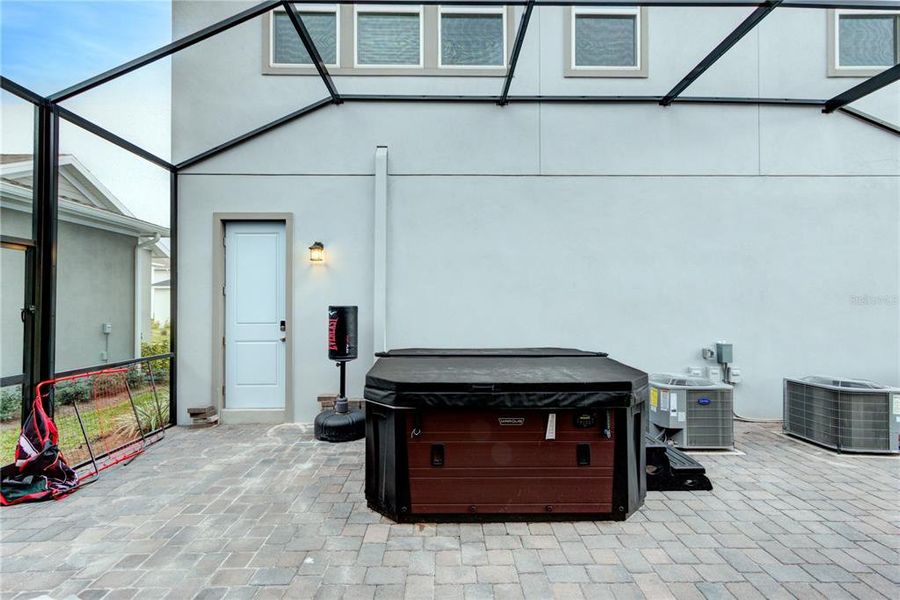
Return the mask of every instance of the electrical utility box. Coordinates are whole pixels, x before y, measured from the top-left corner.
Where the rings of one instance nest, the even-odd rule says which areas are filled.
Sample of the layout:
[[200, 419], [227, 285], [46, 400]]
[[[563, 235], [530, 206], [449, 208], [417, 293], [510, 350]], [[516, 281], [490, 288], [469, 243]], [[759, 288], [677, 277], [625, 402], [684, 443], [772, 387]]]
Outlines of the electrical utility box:
[[734, 449], [733, 410], [733, 386], [702, 378], [660, 374], [650, 376], [650, 402], [649, 419], [651, 435], [659, 439], [672, 442], [678, 449]]
[[716, 359], [719, 364], [729, 364], [733, 362], [733, 346], [731, 343], [723, 342], [716, 342]]

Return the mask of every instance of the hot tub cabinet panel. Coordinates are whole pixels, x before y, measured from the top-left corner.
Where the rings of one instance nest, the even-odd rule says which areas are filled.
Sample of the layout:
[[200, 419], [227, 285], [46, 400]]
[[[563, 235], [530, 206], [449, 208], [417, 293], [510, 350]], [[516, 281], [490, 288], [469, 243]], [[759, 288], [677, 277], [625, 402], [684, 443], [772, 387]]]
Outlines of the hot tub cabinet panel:
[[[521, 513], [570, 512], [612, 513], [613, 439], [606, 437], [600, 428], [605, 427], [607, 415], [598, 418], [596, 411], [572, 411], [530, 410], [510, 411], [436, 410], [423, 412], [419, 426], [407, 414], [408, 452], [411, 512], [416, 513]], [[555, 439], [545, 440], [548, 418], [552, 413], [557, 420]], [[595, 423], [592, 428], [577, 428], [574, 422], [579, 415]]]
[[[370, 507], [398, 521], [624, 519], [641, 505], [646, 492], [642, 414], [647, 375], [595, 353], [554, 349], [497, 351], [439, 351], [417, 350], [395, 351], [382, 355], [367, 380], [366, 498]], [[403, 383], [421, 375], [423, 369], [436, 381], [413, 391], [404, 390]], [[584, 380], [585, 373], [605, 373], [611, 367], [619, 372], [617, 382]], [[524, 369], [532, 378], [525, 387], [515, 373]], [[395, 381], [389, 386], [378, 375], [390, 372]], [[555, 432], [548, 433], [548, 420], [555, 419]], [[379, 369], [381, 361], [393, 361], [389, 369]], [[481, 380], [490, 377], [498, 378], [493, 384]], [[472, 379], [468, 392], [462, 383]], [[393, 395], [384, 394], [385, 388], [392, 387]], [[541, 382], [533, 380], [543, 370]], [[431, 357], [433, 361], [408, 360]], [[536, 396], [530, 399], [527, 385]]]

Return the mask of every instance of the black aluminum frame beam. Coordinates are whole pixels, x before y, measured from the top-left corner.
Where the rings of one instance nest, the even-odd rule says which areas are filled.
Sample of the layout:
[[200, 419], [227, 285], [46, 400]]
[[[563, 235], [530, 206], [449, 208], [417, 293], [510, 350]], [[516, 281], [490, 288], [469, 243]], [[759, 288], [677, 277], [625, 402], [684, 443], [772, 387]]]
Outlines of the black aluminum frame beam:
[[[508, 103], [573, 103], [596, 104], [629, 103], [659, 103], [663, 97], [656, 95], [636, 95], [632, 96], [614, 95], [601, 96], [597, 95], [550, 96], [536, 95], [511, 95], [506, 98]], [[494, 103], [500, 101], [500, 96], [486, 95], [392, 95], [370, 94], [347, 94], [342, 96], [345, 102], [433, 102], [460, 103]], [[749, 105], [811, 106], [820, 107], [825, 106], [825, 99], [730, 97], [689, 97], [677, 97], [673, 102], [680, 103]]]
[[[330, 97], [323, 99], [302, 108], [177, 164], [173, 173], [178, 173], [222, 153], [326, 106], [334, 104]], [[501, 96], [487, 95], [390, 95], [368, 94], [349, 94], [341, 96], [344, 102], [380, 102], [389, 103], [394, 102], [457, 103], [476, 104], [499, 103]], [[658, 103], [662, 96], [507, 96], [506, 103], [615, 104]], [[826, 101], [822, 99], [767, 98], [736, 97], [678, 97], [675, 102], [681, 103], [739, 105], [755, 105], [813, 107], [822, 108]], [[176, 225], [174, 218], [172, 224], [173, 232]]]
[[216, 23], [116, 67], [49, 96], [49, 101], [53, 103], [59, 103], [133, 71], [232, 28], [267, 12], [281, 4], [281, 0], [267, 0], [263, 2]]
[[757, 8], [745, 19], [680, 81], [660, 100], [660, 105], [669, 106], [678, 96], [747, 34], [780, 4], [782, 0], [770, 0]]
[[137, 145], [125, 139], [65, 108], [57, 104], [56, 108], [60, 118], [117, 146], [167, 170], [171, 171], [175, 169], [174, 165]]
[[170, 173], [170, 298], [170, 325], [169, 350], [172, 355], [169, 365], [169, 425], [177, 425], [177, 360], [178, 316], [177, 304], [178, 292], [178, 171], [173, 169]]
[[[535, 0], [535, 6], [615, 7], [663, 7], [667, 8], [694, 7], [729, 8], [742, 7], [756, 8], [761, 5], [760, 0]], [[892, 10], [900, 8], [900, 1], [894, 0], [784, 0], [782, 7], [808, 9], [839, 9]], [[335, 0], [332, 4], [381, 5], [407, 5], [480, 6], [527, 6], [530, 0]], [[295, 0], [295, 4], [317, 3], [317, 0]]]
[[[723, 8], [745, 7], [754, 8], [760, 6], [760, 0], [535, 0], [535, 6], [618, 7], [637, 7], [641, 6], [674, 8], [685, 7], [700, 7]], [[417, 5], [472, 6], [526, 6], [530, 0], [336, 0], [331, 4], [350, 5], [399, 5], [408, 6]], [[781, 6], [789, 8], [814, 9], [840, 9], [891, 10], [900, 8], [900, 3], [896, 0], [785, 0]], [[319, 0], [294, 0], [294, 4], [317, 4]]]
[[868, 79], [844, 92], [832, 98], [827, 101], [823, 110], [824, 113], [830, 113], [842, 107], [876, 91], [900, 79], [900, 64], [897, 64]]
[[0, 80], [3, 89], [37, 106], [48, 105], [54, 105], [55, 111], [60, 118], [113, 144], [150, 162], [170, 171], [175, 169], [174, 165], [139, 146], [115, 134], [95, 123], [60, 105], [56, 104], [23, 86], [3, 76]]
[[174, 165], [177, 173], [251, 140], [272, 130], [326, 106], [334, 104], [333, 100], [329, 97], [313, 103], [242, 135], [236, 137], [217, 146]]
[[0, 76], [0, 86], [4, 90], [14, 95], [35, 105], [47, 104], [48, 100], [42, 96], [4, 76]]
[[[29, 414], [33, 400], [35, 388], [40, 381], [54, 377], [55, 357], [56, 258], [57, 250], [59, 151], [59, 118], [55, 106], [47, 102], [35, 107], [33, 178], [34, 211], [32, 239], [36, 241], [35, 263], [30, 270], [33, 274], [32, 289], [33, 304], [26, 303], [26, 309], [35, 308], [29, 318], [26, 314], [25, 337], [23, 399], [23, 419]], [[45, 408], [52, 418], [53, 412], [52, 399]]]
[[285, 1], [281, 3], [300, 38], [303, 45], [309, 55], [331, 98], [334, 103], [340, 104], [342, 101], [320, 54], [299, 13], [291, 2]]
[[535, 0], [529, 0], [525, 8], [521, 18], [512, 50], [510, 55], [509, 64], [502, 91], [497, 104], [504, 107], [507, 103], [510, 89], [521, 50], [534, 6]]
[[789, 8], [816, 9], [851, 9], [874, 10], [891, 10], [900, 9], [900, 2], [893, 0], [885, 0], [881, 1], [877, 0], [786, 0], [782, 3], [782, 7]]
[[[53, 103], [61, 102], [193, 45], [285, 4], [285, 0], [267, 0], [261, 3], [198, 31], [116, 67], [49, 96], [48, 100]], [[749, 0], [509, 0], [336, 0], [336, 4], [357, 4], [474, 6], [526, 6], [532, 3], [536, 6], [636, 6], [659, 7], [760, 7], [759, 1]], [[900, 0], [783, 0], [781, 7], [828, 9], [862, 9], [885, 10], [900, 9]], [[298, 4], [312, 3], [312, 0], [299, 0]]]
[[891, 123], [876, 117], [872, 115], [849, 106], [845, 106], [838, 109], [837, 110], [869, 124], [884, 130], [900, 137], [900, 126]]

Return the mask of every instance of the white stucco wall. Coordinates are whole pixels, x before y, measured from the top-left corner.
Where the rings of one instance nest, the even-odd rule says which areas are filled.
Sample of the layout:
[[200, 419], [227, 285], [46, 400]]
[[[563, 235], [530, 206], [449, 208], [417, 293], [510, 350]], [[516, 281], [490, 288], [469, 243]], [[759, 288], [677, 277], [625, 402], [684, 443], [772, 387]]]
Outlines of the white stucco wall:
[[[389, 347], [562, 345], [609, 351], [612, 356], [649, 371], [678, 371], [703, 364], [699, 349], [722, 338], [733, 342], [743, 380], [736, 392], [737, 411], [753, 417], [781, 416], [781, 377], [819, 373], [865, 377], [900, 385], [900, 147], [896, 137], [840, 114], [822, 115], [817, 109], [743, 106], [567, 105], [349, 104], [329, 107], [192, 168], [179, 177], [178, 341], [180, 420], [186, 407], [211, 402], [212, 215], [216, 212], [291, 212], [294, 216], [294, 415], [299, 422], [313, 419], [316, 395], [337, 390], [337, 372], [326, 356], [326, 308], [330, 303], [360, 305], [360, 359], [349, 365], [351, 395], [360, 396], [372, 349], [374, 147], [389, 147], [386, 335]], [[227, 41], [202, 44], [174, 60], [174, 153], [179, 160], [323, 96], [318, 78], [260, 76], [261, 28], [256, 22], [240, 26]], [[514, 83], [514, 94], [663, 94], [750, 10], [650, 9], [650, 78], [642, 80], [571, 80], [562, 78], [562, 12], [542, 8], [533, 20]], [[825, 78], [825, 12], [785, 10], [770, 17], [690, 89], [689, 95], [722, 95], [828, 97], [857, 81]], [[502, 82], [494, 78], [339, 77], [335, 80], [341, 92], [496, 94]], [[184, 33], [237, 10], [241, 5], [175, 4], [176, 31]], [[896, 85], [868, 98], [861, 108], [900, 121], [900, 94]], [[328, 265], [315, 268], [305, 261], [307, 246], [317, 239], [327, 245]]]

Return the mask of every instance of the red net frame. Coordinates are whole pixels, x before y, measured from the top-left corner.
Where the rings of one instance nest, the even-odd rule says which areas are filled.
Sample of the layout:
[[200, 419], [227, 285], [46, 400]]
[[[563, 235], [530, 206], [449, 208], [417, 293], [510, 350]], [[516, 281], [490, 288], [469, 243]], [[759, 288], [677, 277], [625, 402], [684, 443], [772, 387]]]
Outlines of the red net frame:
[[[75, 470], [81, 483], [98, 477], [100, 472], [114, 465], [132, 460], [144, 451], [148, 445], [163, 438], [164, 426], [152, 427], [154, 412], [158, 418], [155, 423], [161, 424], [163, 417], [149, 363], [145, 371], [140, 363], [131, 368], [113, 368], [60, 377], [41, 382], [36, 389], [36, 397], [47, 397], [52, 390], [54, 401], [54, 420], [59, 431], [59, 447], [64, 458]], [[137, 388], [140, 410], [135, 401], [131, 383]]]

